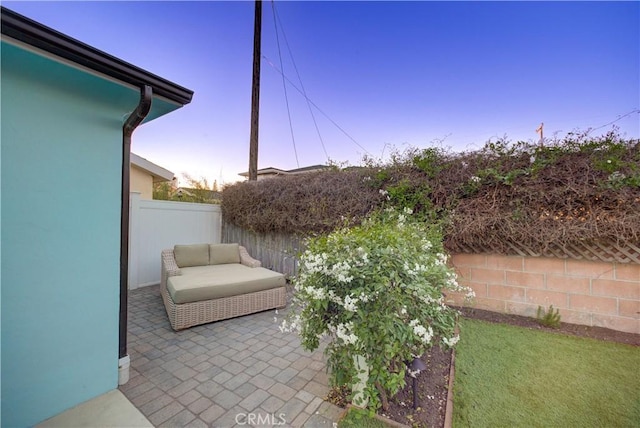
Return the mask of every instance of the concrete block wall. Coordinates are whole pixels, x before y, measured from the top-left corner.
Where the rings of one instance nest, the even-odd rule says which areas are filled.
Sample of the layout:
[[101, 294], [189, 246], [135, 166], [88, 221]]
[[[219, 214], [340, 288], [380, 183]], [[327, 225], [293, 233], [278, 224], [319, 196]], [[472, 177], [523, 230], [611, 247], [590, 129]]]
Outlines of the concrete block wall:
[[465, 303], [462, 295], [450, 292], [447, 297], [452, 303], [494, 311], [535, 317], [539, 305], [548, 310], [549, 305], [558, 308], [563, 322], [608, 328], [621, 331], [640, 334], [640, 264], [625, 264], [538, 257], [506, 256], [490, 254], [454, 254], [450, 261], [458, 274], [459, 283], [472, 288], [477, 295], [473, 302]]

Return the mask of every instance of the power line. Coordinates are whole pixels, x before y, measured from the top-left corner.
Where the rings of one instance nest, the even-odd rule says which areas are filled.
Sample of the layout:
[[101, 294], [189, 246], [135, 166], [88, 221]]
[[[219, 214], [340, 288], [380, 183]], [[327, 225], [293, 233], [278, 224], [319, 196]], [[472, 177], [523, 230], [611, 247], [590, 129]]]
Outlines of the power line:
[[[289, 123], [289, 126], [291, 135], [295, 158], [296, 158], [297, 167], [300, 168], [297, 152], [294, 133], [292, 123], [290, 110], [287, 92], [285, 78], [283, 73], [282, 75], [283, 79], [282, 80], [285, 99]], [[276, 16], [275, 5], [274, 0], [272, 0], [272, 10], [274, 18], [274, 25], [278, 50], [280, 65], [281, 69], [283, 69], [281, 50], [279, 41], [278, 28]]]
[[[455, 137], [461, 141], [476, 140], [480, 138], [486, 138], [486, 134], [493, 134], [491, 138], [502, 138], [497, 133], [491, 130], [477, 131], [470, 131], [462, 135], [455, 134]], [[603, 125], [593, 128], [586, 128], [586, 135], [587, 135], [596, 130], [604, 128], [628, 117], [636, 113], [640, 113], [640, 108], [636, 108], [626, 113], [617, 116], [617, 118]], [[514, 133], [522, 134], [523, 135], [528, 133], [528, 127], [522, 126], [507, 128], [502, 130], [504, 136], [507, 137]], [[592, 120], [595, 118], [600, 118], [607, 117], [607, 115], [599, 115], [588, 118], [556, 119], [555, 118], [554, 123], [560, 122], [564, 123], [569, 122], [575, 122], [588, 120]], [[470, 143], [466, 144], [466, 149], [480, 147], [475, 141]], [[554, 130], [553, 135], [560, 134], [563, 130]], [[577, 129], [585, 129], [585, 127]]]
[[287, 49], [295, 71], [307, 105], [315, 127], [317, 134], [323, 150], [328, 161], [330, 160], [322, 137], [312, 108], [308, 98], [299, 72], [296, 64], [283, 26], [278, 13], [275, 7], [275, 3], [273, 3], [273, 7], [275, 12], [276, 18], [280, 26]]
[[640, 113], [640, 109], [635, 108], [637, 109], [632, 110], [629, 112], [621, 116], [618, 116], [618, 118], [612, 121], [598, 127], [591, 129], [587, 132], [587, 134], [591, 133], [591, 132], [605, 127], [613, 124], [631, 115], [636, 113]]
[[277, 67], [271, 61], [267, 56], [263, 54], [262, 57], [266, 60], [268, 65], [272, 67], [275, 70], [295, 89], [315, 108], [327, 119], [356, 145], [369, 155], [373, 154], [370, 152], [356, 141], [350, 134], [341, 127], [321, 109], [299, 88]]

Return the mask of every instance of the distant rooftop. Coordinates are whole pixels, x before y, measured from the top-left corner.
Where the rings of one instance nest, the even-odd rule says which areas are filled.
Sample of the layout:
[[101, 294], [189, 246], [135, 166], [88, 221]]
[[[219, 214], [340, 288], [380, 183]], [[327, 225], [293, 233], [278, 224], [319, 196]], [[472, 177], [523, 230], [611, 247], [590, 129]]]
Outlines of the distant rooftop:
[[[268, 178], [278, 176], [299, 174], [303, 173], [314, 172], [330, 169], [332, 167], [325, 165], [314, 165], [310, 166], [288, 170], [283, 170], [278, 168], [272, 167], [263, 168], [258, 170], [257, 174], [259, 178]], [[249, 174], [248, 172], [243, 172], [238, 175], [248, 178]]]

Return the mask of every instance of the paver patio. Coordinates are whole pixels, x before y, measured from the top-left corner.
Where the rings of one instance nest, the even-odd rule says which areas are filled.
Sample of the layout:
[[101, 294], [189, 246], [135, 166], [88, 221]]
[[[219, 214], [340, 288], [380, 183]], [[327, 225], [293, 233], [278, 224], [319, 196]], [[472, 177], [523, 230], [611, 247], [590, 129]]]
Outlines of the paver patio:
[[282, 426], [303, 427], [333, 427], [343, 410], [323, 400], [329, 390], [322, 348], [310, 353], [303, 350], [296, 334], [280, 332], [274, 317], [281, 321], [283, 312], [269, 311], [194, 327], [178, 332], [171, 330], [157, 286], [151, 286], [129, 291], [128, 349], [131, 358], [130, 381], [119, 389], [155, 426], [180, 427]]

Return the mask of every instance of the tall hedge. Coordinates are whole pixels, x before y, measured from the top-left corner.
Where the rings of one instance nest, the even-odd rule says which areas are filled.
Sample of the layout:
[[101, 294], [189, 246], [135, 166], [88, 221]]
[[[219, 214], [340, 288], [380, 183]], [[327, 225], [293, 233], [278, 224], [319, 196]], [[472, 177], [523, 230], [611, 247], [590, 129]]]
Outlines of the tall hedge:
[[579, 243], [608, 242], [640, 244], [640, 140], [624, 139], [614, 132], [598, 137], [570, 134], [564, 139], [541, 146], [528, 143], [491, 142], [474, 152], [454, 153], [440, 148], [414, 149], [392, 155], [392, 160], [384, 164], [369, 161], [362, 167], [287, 176], [255, 182], [243, 182], [226, 187], [223, 192], [222, 209], [224, 220], [256, 232], [279, 232], [306, 235], [329, 232], [339, 226], [358, 223], [370, 212], [387, 205], [412, 208], [417, 215], [441, 221], [445, 229], [445, 245], [449, 251], [460, 251], [470, 247], [489, 248], [496, 252], [509, 254], [513, 242], [539, 252], [552, 244], [562, 246]]

